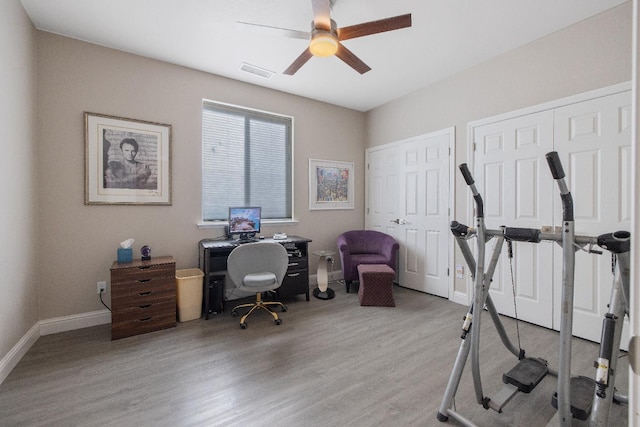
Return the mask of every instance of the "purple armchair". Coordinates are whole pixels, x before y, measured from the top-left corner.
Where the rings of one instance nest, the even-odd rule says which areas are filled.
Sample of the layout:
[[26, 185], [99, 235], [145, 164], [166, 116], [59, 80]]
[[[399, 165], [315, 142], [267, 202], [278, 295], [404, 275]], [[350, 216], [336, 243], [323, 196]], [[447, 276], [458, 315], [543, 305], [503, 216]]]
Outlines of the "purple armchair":
[[383, 264], [387, 265], [395, 271], [397, 266], [397, 253], [399, 249], [399, 245], [393, 237], [384, 233], [372, 230], [355, 230], [348, 231], [338, 236], [336, 243], [338, 248], [346, 287], [346, 292], [349, 293], [350, 286], [353, 281], [358, 279], [357, 265], [361, 264]]

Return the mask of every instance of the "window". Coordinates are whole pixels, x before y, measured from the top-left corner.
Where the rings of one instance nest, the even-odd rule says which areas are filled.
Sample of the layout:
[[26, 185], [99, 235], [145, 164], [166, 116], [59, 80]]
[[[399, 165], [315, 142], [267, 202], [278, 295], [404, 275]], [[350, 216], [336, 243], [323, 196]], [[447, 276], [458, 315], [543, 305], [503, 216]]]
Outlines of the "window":
[[202, 201], [202, 213], [203, 221], [227, 220], [229, 206], [261, 206], [263, 220], [292, 220], [292, 138], [293, 118], [204, 100], [202, 114]]

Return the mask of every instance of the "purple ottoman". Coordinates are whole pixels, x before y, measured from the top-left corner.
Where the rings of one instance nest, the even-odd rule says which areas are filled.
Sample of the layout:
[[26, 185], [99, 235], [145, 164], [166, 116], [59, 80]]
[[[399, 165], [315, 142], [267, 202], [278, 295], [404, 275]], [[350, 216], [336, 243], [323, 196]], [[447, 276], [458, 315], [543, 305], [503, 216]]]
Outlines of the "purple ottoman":
[[393, 295], [393, 281], [395, 277], [395, 273], [393, 269], [384, 264], [362, 264], [357, 266], [359, 277], [359, 284], [358, 295], [361, 306], [389, 306], [394, 307], [395, 303]]

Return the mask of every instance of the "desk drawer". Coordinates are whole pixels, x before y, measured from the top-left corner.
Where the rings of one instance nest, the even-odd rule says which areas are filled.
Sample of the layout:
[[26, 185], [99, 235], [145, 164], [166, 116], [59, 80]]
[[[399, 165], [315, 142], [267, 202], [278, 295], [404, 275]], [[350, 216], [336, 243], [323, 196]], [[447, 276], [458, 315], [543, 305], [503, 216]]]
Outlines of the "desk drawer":
[[111, 335], [113, 340], [154, 331], [174, 327], [176, 323], [175, 308], [172, 313], [167, 313], [151, 314], [144, 317], [135, 317], [128, 320], [112, 321]]
[[288, 271], [303, 270], [307, 270], [308, 268], [308, 259], [305, 257], [289, 257]]
[[159, 316], [173, 314], [175, 322], [175, 314], [176, 310], [175, 301], [168, 299], [155, 302], [148, 302], [143, 304], [133, 305], [122, 307], [116, 312], [112, 312], [112, 322], [115, 323], [126, 321], [149, 319]]
[[152, 280], [157, 280], [163, 278], [171, 278], [175, 281], [175, 264], [161, 264], [159, 265], [153, 265], [118, 269], [116, 270], [112, 270], [111, 277], [112, 283], [121, 283], [138, 282]]
[[159, 293], [167, 293], [175, 295], [176, 290], [175, 278], [171, 279], [163, 278], [155, 278], [153, 279], [142, 279], [139, 281], [112, 283], [112, 299], [123, 298], [131, 298], [135, 299]]
[[301, 294], [306, 294], [309, 290], [309, 285], [308, 270], [288, 270], [285, 276], [282, 284], [280, 288], [278, 288], [278, 294], [282, 296], [289, 296]]
[[156, 289], [144, 288], [139, 291], [129, 292], [119, 292], [116, 294], [112, 294], [112, 310], [116, 311], [144, 305], [155, 304], [165, 302], [175, 302], [176, 293], [174, 288]]

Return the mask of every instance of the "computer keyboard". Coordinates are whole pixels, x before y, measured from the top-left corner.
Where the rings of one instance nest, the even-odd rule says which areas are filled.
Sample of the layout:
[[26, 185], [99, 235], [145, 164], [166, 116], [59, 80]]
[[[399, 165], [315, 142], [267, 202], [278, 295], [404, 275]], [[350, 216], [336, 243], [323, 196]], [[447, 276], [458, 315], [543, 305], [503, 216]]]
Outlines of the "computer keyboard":
[[235, 241], [239, 244], [253, 243], [259, 241], [256, 239], [243, 239], [245, 240], [241, 240]]

